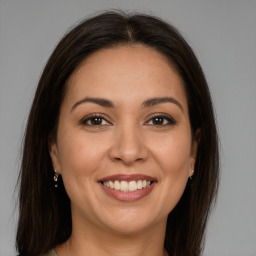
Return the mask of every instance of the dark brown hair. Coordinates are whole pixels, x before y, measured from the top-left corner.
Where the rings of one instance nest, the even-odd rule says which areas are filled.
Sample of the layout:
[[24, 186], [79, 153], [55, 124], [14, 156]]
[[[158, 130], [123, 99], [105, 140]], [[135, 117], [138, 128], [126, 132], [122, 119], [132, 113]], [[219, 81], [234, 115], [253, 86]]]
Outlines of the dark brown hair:
[[127, 14], [120, 12], [106, 12], [81, 22], [65, 35], [55, 49], [48, 61], [40, 79], [28, 119], [23, 148], [23, 155], [20, 173], [19, 218], [16, 241], [17, 250], [21, 255], [32, 256], [41, 255], [69, 238], [72, 228], [71, 218], [70, 201], [65, 191], [62, 180], [57, 191], [54, 187], [52, 163], [48, 151], [48, 140], [50, 134], [56, 134], [60, 107], [65, 93], [66, 83], [69, 77], [84, 59], [94, 52], [104, 48], [114, 47], [118, 45], [140, 44], [152, 47], [167, 57], [172, 63], [183, 80], [187, 96], [192, 134], [199, 128], [201, 131], [194, 176], [192, 182], [188, 181], [182, 198], [168, 217], [165, 242], [165, 247], [171, 256], [199, 256], [202, 252], [205, 229], [212, 203], [215, 197], [218, 186], [219, 160], [218, 151], [218, 141], [213, 108], [208, 86], [201, 68], [192, 50], [176, 29], [172, 26], [156, 17], [140, 14]]

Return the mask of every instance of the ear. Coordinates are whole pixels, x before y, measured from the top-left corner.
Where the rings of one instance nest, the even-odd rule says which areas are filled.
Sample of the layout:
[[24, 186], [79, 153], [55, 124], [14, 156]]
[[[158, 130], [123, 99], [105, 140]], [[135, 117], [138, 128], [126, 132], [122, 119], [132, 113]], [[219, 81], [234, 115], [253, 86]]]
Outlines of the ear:
[[192, 141], [191, 148], [190, 163], [189, 176], [192, 177], [194, 173], [195, 166], [197, 155], [198, 147], [200, 140], [201, 134], [201, 130], [199, 129], [198, 128], [195, 132], [195, 134]]
[[53, 169], [59, 174], [61, 173], [61, 171], [59, 157], [58, 149], [56, 139], [55, 140], [51, 134], [48, 139], [48, 148], [49, 152], [52, 162]]

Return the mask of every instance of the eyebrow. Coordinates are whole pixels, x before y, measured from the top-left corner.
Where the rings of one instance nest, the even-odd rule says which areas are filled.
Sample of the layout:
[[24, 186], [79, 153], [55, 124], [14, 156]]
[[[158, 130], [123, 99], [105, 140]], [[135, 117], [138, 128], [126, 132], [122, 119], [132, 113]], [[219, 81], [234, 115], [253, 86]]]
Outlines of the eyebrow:
[[183, 112], [184, 112], [183, 108], [180, 102], [175, 99], [171, 97], [159, 97], [157, 98], [152, 98], [147, 100], [143, 102], [142, 106], [145, 107], [149, 107], [164, 103], [173, 103], [177, 105], [182, 111]]
[[[152, 98], [147, 100], [142, 103], [142, 106], [143, 108], [150, 107], [160, 104], [165, 103], [172, 103], [176, 105], [184, 112], [183, 108], [180, 102], [175, 99], [171, 97], [159, 97], [155, 98]], [[113, 108], [115, 107], [114, 103], [109, 100], [101, 98], [96, 98], [86, 97], [77, 102], [72, 106], [71, 111], [72, 111], [78, 106], [85, 103], [89, 102], [97, 104], [104, 107]]]
[[113, 108], [114, 106], [113, 102], [110, 101], [106, 99], [98, 98], [93, 98], [87, 97], [75, 103], [71, 109], [71, 111], [72, 111], [78, 106], [84, 103], [89, 102], [97, 104], [101, 106], [106, 107]]

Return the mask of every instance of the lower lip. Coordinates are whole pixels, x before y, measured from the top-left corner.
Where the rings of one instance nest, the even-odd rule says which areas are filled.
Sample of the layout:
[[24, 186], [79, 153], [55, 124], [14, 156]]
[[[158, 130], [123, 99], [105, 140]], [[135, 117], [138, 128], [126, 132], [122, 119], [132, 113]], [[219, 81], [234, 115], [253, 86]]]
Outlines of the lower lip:
[[104, 191], [105, 192], [110, 196], [116, 199], [117, 200], [124, 202], [131, 202], [139, 200], [147, 196], [153, 189], [156, 183], [154, 182], [149, 186], [145, 188], [141, 189], [131, 192], [125, 192], [113, 189], [110, 188], [105, 186], [100, 182], [101, 183], [99, 183]]

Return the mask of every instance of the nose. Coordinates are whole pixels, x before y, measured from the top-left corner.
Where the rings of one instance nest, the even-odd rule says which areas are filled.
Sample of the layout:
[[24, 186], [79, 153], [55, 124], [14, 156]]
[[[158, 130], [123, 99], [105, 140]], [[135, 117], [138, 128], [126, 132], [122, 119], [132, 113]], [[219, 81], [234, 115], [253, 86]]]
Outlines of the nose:
[[134, 126], [132, 128], [131, 124], [128, 128], [128, 126], [124, 127], [125, 126], [118, 128], [114, 136], [113, 143], [110, 149], [109, 154], [110, 158], [114, 161], [118, 161], [128, 166], [138, 162], [143, 162], [148, 156], [148, 152], [147, 148], [145, 144], [145, 140], [139, 128]]

